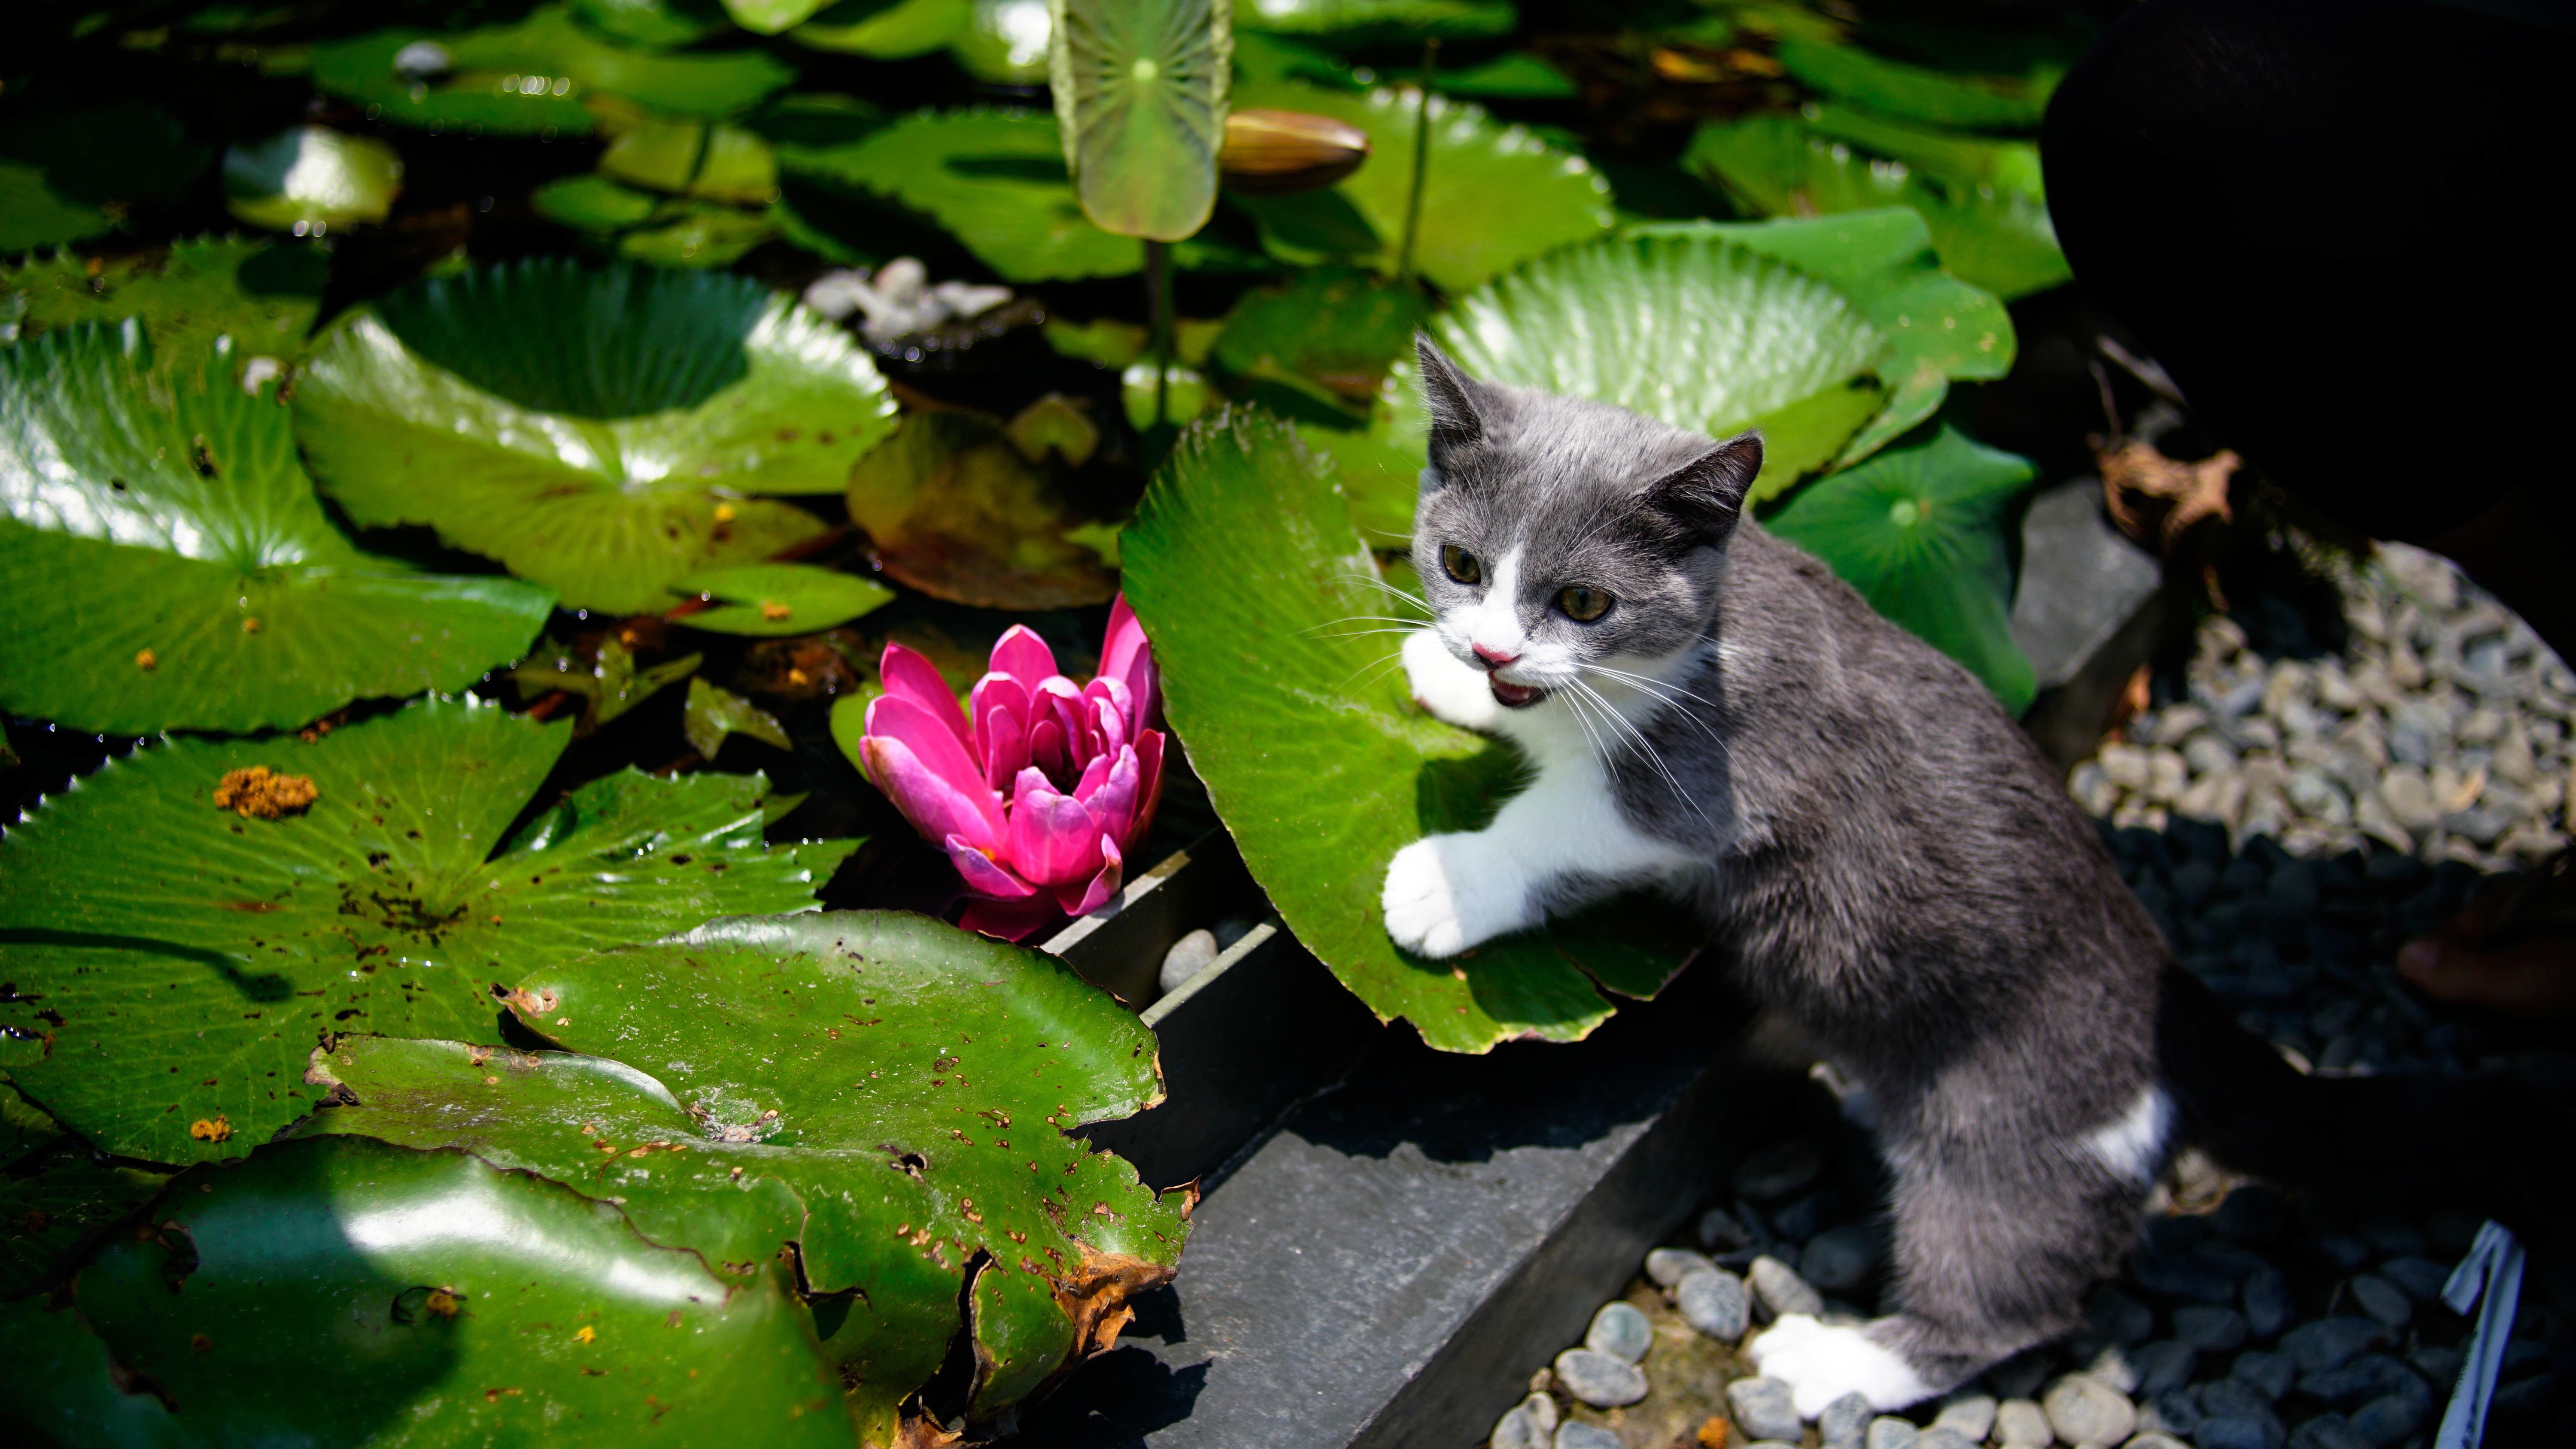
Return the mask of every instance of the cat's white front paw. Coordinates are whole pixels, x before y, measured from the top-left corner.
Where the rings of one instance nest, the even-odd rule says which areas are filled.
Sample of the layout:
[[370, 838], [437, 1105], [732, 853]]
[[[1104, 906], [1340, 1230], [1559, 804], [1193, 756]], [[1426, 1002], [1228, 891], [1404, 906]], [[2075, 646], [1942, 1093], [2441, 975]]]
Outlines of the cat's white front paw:
[[1902, 1356], [1873, 1340], [1862, 1327], [1829, 1325], [1807, 1314], [1786, 1314], [1746, 1346], [1745, 1352], [1762, 1375], [1788, 1383], [1798, 1414], [1812, 1420], [1843, 1395], [1858, 1391], [1879, 1411], [1897, 1410], [1930, 1397], [1937, 1391], [1923, 1380]]
[[1450, 957], [1489, 938], [1532, 924], [1526, 908], [1527, 890], [1506, 865], [1485, 858], [1472, 834], [1427, 837], [1401, 849], [1390, 864], [1381, 897], [1388, 934], [1400, 946], [1424, 957]]
[[1441, 642], [1435, 630], [1425, 628], [1410, 635], [1403, 646], [1402, 655], [1412, 695], [1426, 710], [1444, 721], [1469, 729], [1490, 728], [1501, 712], [1486, 675], [1459, 662]]

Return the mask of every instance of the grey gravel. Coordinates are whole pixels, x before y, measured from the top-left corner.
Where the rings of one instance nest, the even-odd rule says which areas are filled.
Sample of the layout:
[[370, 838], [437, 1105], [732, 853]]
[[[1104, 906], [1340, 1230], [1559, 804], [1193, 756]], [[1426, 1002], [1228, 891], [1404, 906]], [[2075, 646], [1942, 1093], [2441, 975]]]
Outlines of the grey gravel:
[[2238, 1297], [2250, 1331], [2256, 1339], [2266, 1340], [2277, 1337], [2289, 1324], [2293, 1311], [2287, 1278], [2278, 1268], [2266, 1267], [2248, 1276]]
[[2197, 1352], [2192, 1345], [2175, 1339], [2166, 1339], [2143, 1345], [2129, 1353], [2131, 1364], [2139, 1379], [2131, 1391], [2137, 1397], [2146, 1398], [2189, 1382], [2197, 1362]]
[[1676, 1289], [1675, 1306], [1685, 1320], [1701, 1333], [1730, 1342], [1742, 1339], [1749, 1325], [1750, 1299], [1744, 1280], [1721, 1269], [1711, 1268], [1695, 1272], [1682, 1279]]
[[2187, 1437], [2195, 1433], [2203, 1417], [2198, 1407], [2196, 1395], [2185, 1386], [2161, 1391], [2145, 1401], [2141, 1408], [2139, 1423], [2142, 1430], [2172, 1434]]
[[2416, 1392], [2387, 1395], [2364, 1405], [2349, 1416], [2350, 1425], [2357, 1435], [2377, 1449], [2397, 1444], [2422, 1426], [2430, 1418], [2432, 1402], [2428, 1393]]
[[2379, 1275], [2419, 1302], [2432, 1302], [2439, 1299], [2452, 1271], [2451, 1267], [2423, 1257], [2401, 1257], [2382, 1264], [2376, 1270]]
[[1692, 1272], [1712, 1270], [1717, 1266], [1704, 1254], [1677, 1248], [1658, 1248], [1649, 1253], [1645, 1261], [1645, 1271], [1648, 1278], [1658, 1286], [1670, 1288], [1677, 1285]]
[[2138, 1435], [2129, 1440], [2121, 1449], [2194, 1449], [2191, 1445], [2161, 1432], [2146, 1432]]
[[2288, 1442], [2291, 1449], [2377, 1449], [2339, 1414], [2325, 1413], [2309, 1419], [2292, 1432]]
[[2070, 1444], [2118, 1444], [2133, 1432], [2136, 1420], [2135, 1406], [2124, 1395], [2086, 1374], [2069, 1374], [2057, 1380], [2045, 1394], [2041, 1405], [2058, 1438]]
[[1918, 1449], [1920, 1431], [1910, 1420], [1891, 1415], [1874, 1418], [1869, 1426], [1865, 1441], [1865, 1449]]
[[1567, 1421], [1557, 1428], [1553, 1441], [1553, 1449], [1624, 1449], [1623, 1441], [1616, 1433], [1605, 1428], [1575, 1421]]
[[2192, 1440], [2198, 1449], [2280, 1449], [2286, 1437], [2277, 1419], [2230, 1415], [2204, 1418]]
[[1799, 1258], [1800, 1275], [1823, 1293], [1849, 1293], [1864, 1286], [1878, 1262], [1882, 1241], [1878, 1232], [1868, 1224], [1848, 1224], [1821, 1232], [1807, 1243]]
[[2086, 1319], [2094, 1334], [2112, 1343], [2125, 1344], [2141, 1343], [2153, 1335], [2155, 1319], [2154, 1311], [2105, 1283], [2097, 1287], [2088, 1295], [2085, 1305]]
[[1646, 1396], [1648, 1385], [1644, 1373], [1631, 1361], [1592, 1349], [1579, 1347], [1559, 1354], [1552, 1364], [1557, 1380], [1573, 1397], [1598, 1409], [1633, 1404]]
[[1801, 1437], [1801, 1421], [1794, 1406], [1791, 1388], [1785, 1381], [1765, 1377], [1735, 1379], [1726, 1386], [1726, 1395], [1734, 1424], [1748, 1437], [1758, 1439], [1768, 1438], [1795, 1441]]
[[1705, 1248], [1715, 1251], [1732, 1251], [1752, 1246], [1756, 1241], [1755, 1235], [1745, 1224], [1722, 1208], [1712, 1208], [1702, 1215], [1697, 1225], [1696, 1236]]
[[2027, 1398], [2004, 1399], [1998, 1406], [1997, 1421], [1993, 1433], [1996, 1443], [2016, 1449], [2033, 1449], [2053, 1443], [2054, 1431], [2041, 1405]]
[[1177, 989], [1214, 962], [1220, 953], [1217, 941], [1212, 931], [1199, 929], [1188, 932], [1170, 947], [1159, 969], [1158, 982], [1161, 991], [1167, 994]]
[[2348, 1285], [2353, 1303], [2367, 1316], [2393, 1328], [2404, 1328], [2412, 1318], [2412, 1305], [2406, 1293], [2383, 1277], [2365, 1274], [2353, 1278]]
[[1642, 1361], [1653, 1341], [1653, 1332], [1650, 1322], [1642, 1311], [1627, 1302], [1612, 1302], [1597, 1311], [1588, 1327], [1584, 1342], [1585, 1348], [1635, 1364]]
[[2049, 1356], [2039, 1352], [2025, 1352], [1989, 1369], [1985, 1376], [1986, 1382], [1998, 1398], [2005, 1400], [2031, 1398], [2053, 1370]]
[[1976, 1449], [1975, 1443], [1954, 1429], [1935, 1426], [1922, 1431], [1916, 1442], [1917, 1449]]
[[1753, 1260], [1748, 1271], [1750, 1287], [1775, 1317], [1790, 1314], [1820, 1315], [1824, 1310], [1823, 1296], [1787, 1264], [1772, 1256], [1764, 1255]]
[[1997, 1417], [1998, 1402], [1987, 1394], [1954, 1394], [1940, 1402], [1933, 1422], [1934, 1426], [1954, 1429], [1972, 1442], [1985, 1440]]
[[2338, 1367], [2388, 1335], [2388, 1328], [2374, 1320], [2350, 1317], [2335, 1317], [2308, 1323], [2289, 1331], [2281, 1338], [2281, 1348], [2304, 1375]]
[[[1491, 1449], [1547, 1449], [1556, 1420], [1553, 1401], [1544, 1395], [1533, 1395], [1532, 1400], [1516, 1405], [1498, 1420], [1488, 1440]], [[1533, 1402], [1546, 1402], [1546, 1420], [1542, 1424], [1533, 1408]]]
[[2173, 1313], [2173, 1330], [2176, 1338], [2200, 1350], [2222, 1353], [2236, 1349], [2245, 1341], [2248, 1331], [2246, 1318], [2233, 1308], [2210, 1305], [2197, 1305], [2179, 1308]]
[[2268, 1400], [2276, 1402], [2287, 1392], [2295, 1377], [2295, 1366], [2285, 1354], [2256, 1350], [2238, 1355], [2230, 1368], [2229, 1377], [2258, 1391]]
[[1864, 1449], [1867, 1427], [1874, 1415], [1873, 1407], [1865, 1396], [1855, 1392], [1847, 1394], [1827, 1405], [1817, 1421], [1823, 1449]]

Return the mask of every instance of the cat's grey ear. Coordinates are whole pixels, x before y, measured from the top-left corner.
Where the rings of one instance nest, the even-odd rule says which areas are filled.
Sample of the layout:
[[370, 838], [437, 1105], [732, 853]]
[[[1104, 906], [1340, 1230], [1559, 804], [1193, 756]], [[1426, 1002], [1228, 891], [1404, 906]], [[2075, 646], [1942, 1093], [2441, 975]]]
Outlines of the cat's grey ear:
[[1435, 462], [1445, 450], [1478, 440], [1484, 432], [1484, 422], [1475, 393], [1475, 386], [1432, 341], [1427, 333], [1417, 331], [1414, 341], [1430, 420], [1430, 447]]
[[1649, 486], [1643, 495], [1646, 502], [1669, 516], [1711, 545], [1724, 541], [1740, 518], [1744, 501], [1763, 464], [1763, 441], [1757, 432], [1747, 432], [1725, 442]]

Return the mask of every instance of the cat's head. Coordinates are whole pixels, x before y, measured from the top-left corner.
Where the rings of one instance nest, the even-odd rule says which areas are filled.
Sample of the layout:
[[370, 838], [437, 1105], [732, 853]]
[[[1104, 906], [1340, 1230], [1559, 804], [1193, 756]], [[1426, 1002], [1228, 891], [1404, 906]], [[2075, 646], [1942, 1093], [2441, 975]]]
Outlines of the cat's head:
[[1413, 554], [1443, 644], [1462, 662], [1492, 675], [1498, 702], [1523, 708], [1584, 678], [1587, 667], [1629, 670], [1671, 657], [1697, 640], [1713, 615], [1725, 548], [1762, 461], [1762, 440], [1751, 432], [1722, 443], [1611, 406], [1470, 379], [1425, 337], [1415, 339], [1430, 419], [1429, 454], [1415, 516]]

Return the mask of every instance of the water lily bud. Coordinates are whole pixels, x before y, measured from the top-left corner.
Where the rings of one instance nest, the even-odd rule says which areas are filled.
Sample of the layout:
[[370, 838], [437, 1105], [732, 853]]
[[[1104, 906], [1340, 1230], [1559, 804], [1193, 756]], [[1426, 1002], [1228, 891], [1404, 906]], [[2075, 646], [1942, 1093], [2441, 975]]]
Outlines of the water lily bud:
[[1283, 110], [1256, 108], [1233, 111], [1227, 118], [1224, 145], [1218, 161], [1224, 186], [1249, 195], [1283, 195], [1324, 188], [1355, 172], [1367, 159], [1371, 148], [1367, 134], [1354, 126], [1329, 117]]

